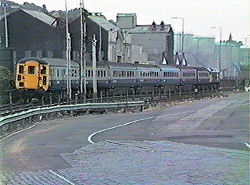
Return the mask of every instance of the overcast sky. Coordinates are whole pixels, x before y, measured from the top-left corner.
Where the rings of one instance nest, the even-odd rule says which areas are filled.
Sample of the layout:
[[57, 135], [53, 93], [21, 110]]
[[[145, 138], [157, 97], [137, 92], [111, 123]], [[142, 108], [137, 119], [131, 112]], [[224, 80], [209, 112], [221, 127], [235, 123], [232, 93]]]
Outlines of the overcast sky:
[[[86, 9], [92, 12], [102, 12], [109, 19], [116, 20], [116, 13], [137, 13], [138, 19], [138, 24], [150, 24], [154, 21], [159, 24], [163, 19], [166, 24], [172, 24], [176, 32], [181, 31], [181, 20], [171, 20], [171, 18], [176, 16], [185, 18], [185, 32], [203, 36], [214, 36], [219, 37], [219, 31], [216, 29], [211, 29], [210, 26], [218, 26], [222, 27], [223, 33], [223, 39], [227, 39], [231, 31], [234, 39], [244, 41], [247, 36], [249, 39], [250, 31], [250, 0], [84, 0]], [[19, 3], [27, 2], [34, 3], [38, 5], [46, 4], [49, 11], [55, 10], [64, 9], [64, 0], [12, 0]], [[68, 5], [69, 9], [79, 7], [79, 0], [68, 0]]]

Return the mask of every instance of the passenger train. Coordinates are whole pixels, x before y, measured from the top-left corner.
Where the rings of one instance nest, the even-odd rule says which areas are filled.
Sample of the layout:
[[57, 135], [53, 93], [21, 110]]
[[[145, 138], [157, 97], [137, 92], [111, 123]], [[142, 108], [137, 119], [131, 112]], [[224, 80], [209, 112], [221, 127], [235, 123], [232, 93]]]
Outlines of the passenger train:
[[[197, 88], [206, 87], [215, 89], [219, 87], [219, 70], [212, 68], [206, 68], [186, 66], [164, 65], [147, 65], [139, 64], [121, 63], [101, 62], [97, 62], [97, 83], [98, 89], [105, 90], [113, 89], [117, 90], [134, 89], [139, 89], [143, 90], [163, 87], [168, 88], [193, 87]], [[16, 68], [16, 89], [33, 90], [41, 90], [46, 92], [51, 91], [66, 91], [67, 85], [67, 62], [65, 59], [45, 58], [26, 58], [18, 61]], [[79, 91], [80, 78], [79, 77], [80, 67], [78, 63], [74, 61], [71, 61], [71, 68], [72, 90]], [[87, 62], [86, 75], [87, 87], [88, 91], [92, 91], [93, 73], [92, 64]]]

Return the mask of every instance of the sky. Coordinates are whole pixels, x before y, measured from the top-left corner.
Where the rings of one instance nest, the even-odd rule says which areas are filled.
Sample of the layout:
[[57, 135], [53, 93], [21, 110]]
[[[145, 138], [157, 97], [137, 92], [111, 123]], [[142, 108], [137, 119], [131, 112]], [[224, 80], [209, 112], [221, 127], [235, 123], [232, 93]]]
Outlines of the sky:
[[[185, 33], [191, 33], [200, 36], [215, 36], [218, 41], [219, 37], [219, 29], [211, 29], [211, 27], [222, 27], [222, 39], [224, 40], [228, 39], [230, 33], [232, 33], [233, 39], [243, 41], [243, 43], [250, 41], [250, 0], [84, 0], [85, 8], [91, 12], [101, 12], [109, 19], [116, 20], [116, 13], [136, 13], [137, 15], [138, 24], [150, 24], [154, 21], [159, 24], [162, 20], [167, 24], [172, 24], [175, 32], [181, 32], [181, 19], [171, 19], [171, 17], [183, 17], [185, 20]], [[41, 6], [46, 3], [48, 11], [65, 9], [64, 0], [12, 0], [18, 3], [28, 2], [30, 3], [34, 3]], [[79, 7], [80, 0], [68, 0], [68, 8], [71, 9]]]

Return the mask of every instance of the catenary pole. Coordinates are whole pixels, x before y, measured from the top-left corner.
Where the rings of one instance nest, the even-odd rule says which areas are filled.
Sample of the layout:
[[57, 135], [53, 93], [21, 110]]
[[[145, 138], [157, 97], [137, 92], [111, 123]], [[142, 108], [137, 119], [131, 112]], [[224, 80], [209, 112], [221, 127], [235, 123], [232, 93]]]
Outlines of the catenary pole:
[[93, 90], [94, 98], [98, 97], [97, 96], [97, 75], [96, 73], [97, 71], [96, 66], [97, 68], [96, 64], [97, 66], [96, 61], [96, 45], [97, 41], [95, 35], [94, 36], [92, 42], [92, 59], [93, 75]]
[[84, 66], [83, 65], [84, 61], [83, 60], [83, 41], [84, 43], [83, 38], [84, 36], [83, 33], [84, 35], [83, 30], [84, 32], [83, 23], [83, 0], [80, 0], [80, 23], [81, 33], [81, 37], [80, 41], [81, 39], [80, 54], [80, 93], [82, 94], [84, 91], [83, 83], [84, 79], [82, 78], [84, 78], [83, 73], [84, 75], [83, 70]]
[[69, 26], [68, 15], [67, 0], [65, 0], [66, 19], [66, 52], [67, 68], [67, 94], [69, 98], [70, 101], [71, 99], [72, 94], [71, 91], [71, 60], [70, 62], [71, 55], [70, 57], [71, 49], [71, 41], [69, 31]]

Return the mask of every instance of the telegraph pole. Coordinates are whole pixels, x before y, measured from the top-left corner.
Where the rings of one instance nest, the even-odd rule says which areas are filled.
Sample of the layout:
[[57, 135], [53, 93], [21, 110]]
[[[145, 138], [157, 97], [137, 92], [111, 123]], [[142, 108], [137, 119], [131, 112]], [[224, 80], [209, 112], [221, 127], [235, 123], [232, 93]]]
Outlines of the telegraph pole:
[[83, 28], [84, 30], [83, 25], [83, 0], [80, 0], [80, 21], [81, 35], [81, 39], [80, 54], [80, 93], [82, 94], [84, 91], [83, 82], [84, 78], [83, 80], [84, 74], [83, 70], [84, 66], [82, 65], [84, 65], [83, 56], [84, 55], [83, 52], [83, 41], [84, 43], [83, 38], [84, 37], [83, 33], [84, 35], [83, 31], [84, 32]]
[[71, 40], [69, 30], [68, 12], [67, 5], [67, 0], [65, 0], [66, 17], [66, 52], [67, 68], [67, 94], [69, 98], [70, 101], [72, 97], [71, 82], [71, 53], [70, 55], [71, 51]]
[[5, 47], [8, 48], [9, 46], [8, 42], [9, 44], [8, 39], [8, 24], [7, 15], [6, 8], [7, 4], [2, 2], [1, 5], [2, 7], [3, 5], [4, 15], [5, 29]]
[[93, 90], [94, 98], [98, 97], [97, 96], [97, 77], [96, 73], [97, 69], [95, 68], [97, 68], [96, 64], [97, 66], [96, 61], [96, 45], [97, 41], [95, 37], [95, 34], [92, 41], [92, 63], [93, 67], [92, 65], [93, 69]]
[[101, 49], [102, 47], [102, 35], [101, 28], [99, 25], [99, 51], [98, 55], [99, 61], [101, 61], [102, 55]]
[[87, 89], [86, 71], [86, 65], [87, 67], [86, 60], [86, 19], [84, 13], [84, 1], [82, 0], [80, 0], [80, 18], [81, 36], [81, 40], [80, 62], [80, 81], [80, 92], [84, 94], [84, 100], [86, 99]]
[[[222, 38], [222, 28], [221, 27], [211, 27], [212, 29], [216, 29], [217, 28], [219, 31], [220, 36], [218, 37], [220, 37], [219, 40], [220, 38], [219, 45], [219, 67], [220, 75], [222, 71], [221, 66], [221, 52]], [[222, 76], [223, 78], [223, 73]]]

